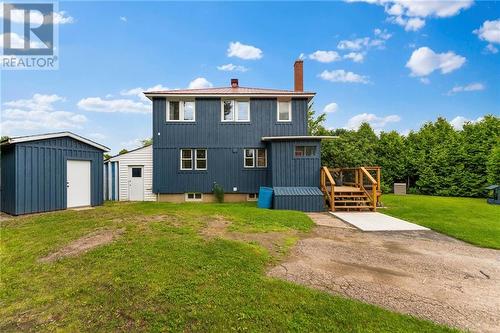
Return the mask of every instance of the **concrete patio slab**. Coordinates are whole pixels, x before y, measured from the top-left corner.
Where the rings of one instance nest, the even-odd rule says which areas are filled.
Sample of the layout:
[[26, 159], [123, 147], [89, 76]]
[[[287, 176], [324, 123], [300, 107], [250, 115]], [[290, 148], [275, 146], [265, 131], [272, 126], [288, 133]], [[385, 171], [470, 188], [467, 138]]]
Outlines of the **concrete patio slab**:
[[375, 212], [331, 212], [331, 214], [343, 221], [363, 231], [414, 231], [429, 230], [429, 229], [403, 220], [379, 213]]

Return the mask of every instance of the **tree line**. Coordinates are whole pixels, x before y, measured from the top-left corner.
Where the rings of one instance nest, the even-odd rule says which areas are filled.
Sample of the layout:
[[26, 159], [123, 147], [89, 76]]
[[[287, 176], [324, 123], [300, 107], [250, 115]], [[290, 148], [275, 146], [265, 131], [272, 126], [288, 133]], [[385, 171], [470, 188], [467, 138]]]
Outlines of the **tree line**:
[[331, 167], [382, 166], [382, 189], [385, 193], [392, 192], [393, 183], [398, 182], [406, 183], [410, 193], [445, 196], [481, 197], [485, 195], [485, 186], [492, 184], [500, 184], [500, 118], [492, 115], [485, 116], [481, 121], [465, 123], [462, 130], [457, 130], [445, 119], [440, 117], [435, 122], [428, 122], [421, 126], [419, 130], [403, 135], [395, 131], [376, 133], [368, 123], [363, 123], [357, 130], [337, 129], [326, 129], [324, 125], [325, 114], [315, 117], [314, 112], [310, 107], [308, 119], [310, 135], [336, 135], [337, 139], [323, 141], [321, 155], [323, 165]]

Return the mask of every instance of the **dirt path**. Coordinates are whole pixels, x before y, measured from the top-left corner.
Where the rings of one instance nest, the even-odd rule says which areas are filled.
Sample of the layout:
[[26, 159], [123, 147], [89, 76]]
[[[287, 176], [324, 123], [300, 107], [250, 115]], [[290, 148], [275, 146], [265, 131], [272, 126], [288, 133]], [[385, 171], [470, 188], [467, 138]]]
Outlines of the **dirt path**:
[[281, 278], [336, 294], [340, 294], [396, 311], [409, 314], [459, 328], [480, 332], [500, 332], [500, 251], [475, 247], [432, 231], [408, 232], [388, 232], [366, 233], [344, 226], [337, 220], [330, 226], [325, 226], [325, 218], [321, 216], [322, 221], [307, 238], [300, 240], [287, 260], [269, 271], [270, 276]]

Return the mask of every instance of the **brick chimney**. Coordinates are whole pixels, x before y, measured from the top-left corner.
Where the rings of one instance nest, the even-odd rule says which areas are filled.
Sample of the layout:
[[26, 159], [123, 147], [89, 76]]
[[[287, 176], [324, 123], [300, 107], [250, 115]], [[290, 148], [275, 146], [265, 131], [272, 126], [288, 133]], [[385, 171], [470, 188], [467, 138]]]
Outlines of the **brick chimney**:
[[231, 87], [234, 88], [238, 88], [239, 86], [239, 84], [238, 79], [234, 78], [232, 79], [231, 80]]
[[294, 66], [294, 91], [298, 92], [302, 92], [304, 91], [303, 84], [303, 60], [300, 59], [295, 61]]

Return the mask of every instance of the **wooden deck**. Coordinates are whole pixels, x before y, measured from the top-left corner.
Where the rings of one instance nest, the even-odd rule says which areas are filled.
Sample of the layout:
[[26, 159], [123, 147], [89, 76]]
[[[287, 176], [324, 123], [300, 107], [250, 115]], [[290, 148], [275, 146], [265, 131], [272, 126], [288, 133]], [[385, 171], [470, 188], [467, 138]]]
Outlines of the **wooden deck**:
[[[353, 186], [335, 186], [335, 192], [359, 192], [362, 191], [358, 188]], [[330, 188], [331, 188], [331, 186], [327, 187]]]

